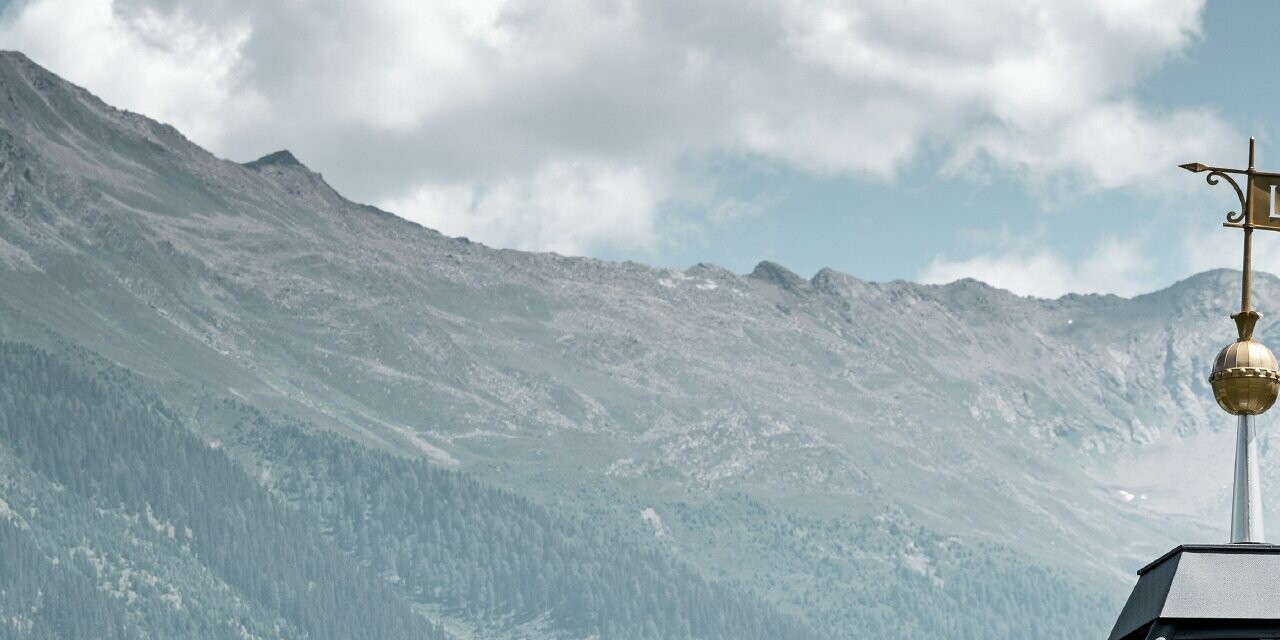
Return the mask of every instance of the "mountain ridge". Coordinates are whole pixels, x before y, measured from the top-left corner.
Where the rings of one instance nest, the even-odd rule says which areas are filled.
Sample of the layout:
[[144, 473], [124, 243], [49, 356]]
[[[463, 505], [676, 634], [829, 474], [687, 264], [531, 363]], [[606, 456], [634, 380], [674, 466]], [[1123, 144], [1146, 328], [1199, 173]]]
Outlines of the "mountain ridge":
[[[256, 169], [272, 166], [300, 168], [307, 173], [319, 177], [323, 176], [303, 163], [287, 148], [268, 153], [257, 159], [241, 163], [219, 159], [188, 139], [170, 124], [155, 121], [143, 114], [113, 107], [102, 101], [83, 87], [64, 80], [33, 61], [22, 52], [11, 50], [0, 50], [0, 59], [4, 59], [39, 78], [36, 82], [48, 88], [59, 87], [70, 87], [79, 95], [107, 110], [115, 112], [173, 136], [185, 147], [222, 163]], [[767, 260], [761, 260], [750, 273], [736, 274], [746, 278], [754, 275], [768, 282], [772, 279], [792, 285], [802, 282], [812, 284], [814, 279], [825, 272], [839, 275], [845, 278], [871, 284], [885, 285], [899, 283], [920, 286], [950, 286], [969, 281], [1002, 291], [1007, 290], [973, 278], [962, 278], [948, 283], [928, 284], [902, 279], [879, 282], [870, 281], [829, 267], [821, 267], [809, 280], [801, 277], [783, 265]], [[1218, 272], [1239, 272], [1220, 268], [1193, 274], [1158, 289], [1131, 296], [1140, 297], [1176, 287], [1182, 283]], [[1069, 292], [1055, 298], [1040, 298], [1036, 296], [1023, 296], [1039, 299], [1051, 300], [1077, 296], [1113, 296], [1116, 294]], [[493, 247], [464, 238], [451, 237], [451, 239], [476, 244], [497, 250], [521, 253], [539, 253]], [[333, 194], [353, 205], [395, 215], [372, 206], [348, 200], [335, 190]], [[399, 219], [444, 237], [449, 237], [409, 219], [395, 216]], [[611, 262], [587, 256], [565, 256], [571, 258]], [[1271, 273], [1254, 271], [1258, 276], [1275, 278]], [[661, 267], [648, 267], [660, 271], [669, 269]], [[708, 265], [718, 269], [717, 265]]]

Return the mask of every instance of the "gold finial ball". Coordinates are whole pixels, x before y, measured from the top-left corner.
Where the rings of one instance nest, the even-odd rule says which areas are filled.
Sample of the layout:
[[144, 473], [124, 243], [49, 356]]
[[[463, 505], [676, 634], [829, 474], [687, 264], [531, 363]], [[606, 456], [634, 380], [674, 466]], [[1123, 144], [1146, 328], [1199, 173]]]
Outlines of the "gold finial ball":
[[1280, 373], [1275, 355], [1265, 346], [1248, 336], [1233, 343], [1222, 350], [1215, 360], [1209, 380], [1216, 400], [1222, 409], [1234, 415], [1256, 415], [1267, 411], [1275, 402], [1280, 391]]

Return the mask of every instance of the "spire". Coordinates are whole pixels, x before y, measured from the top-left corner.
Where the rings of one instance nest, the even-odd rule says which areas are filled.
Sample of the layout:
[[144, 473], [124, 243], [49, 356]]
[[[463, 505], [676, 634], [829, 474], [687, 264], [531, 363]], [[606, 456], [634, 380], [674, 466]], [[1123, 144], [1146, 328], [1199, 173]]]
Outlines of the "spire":
[[1239, 415], [1238, 421], [1231, 529], [1231, 543], [1262, 543], [1264, 539], [1261, 492], [1258, 463], [1258, 447], [1253, 415]]

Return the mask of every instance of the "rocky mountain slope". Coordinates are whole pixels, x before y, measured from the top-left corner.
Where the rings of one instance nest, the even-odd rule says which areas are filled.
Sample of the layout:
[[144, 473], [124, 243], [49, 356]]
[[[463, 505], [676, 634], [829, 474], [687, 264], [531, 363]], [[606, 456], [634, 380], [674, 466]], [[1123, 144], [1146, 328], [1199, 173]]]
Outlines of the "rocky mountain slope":
[[[1214, 407], [1205, 377], [1215, 352], [1234, 337], [1229, 319], [1237, 273], [1209, 272], [1133, 300], [1101, 295], [1030, 300], [969, 280], [942, 286], [867, 282], [826, 269], [807, 280], [769, 262], [742, 276], [705, 264], [680, 271], [491, 248], [443, 235], [342, 197], [285, 150], [242, 165], [215, 157], [167, 126], [109, 106], [13, 52], [0, 56], [0, 335], [12, 349], [33, 349], [88, 380], [127, 378], [126, 391], [101, 392], [125, 404], [161, 403], [165, 419], [240, 468], [263, 492], [272, 515], [310, 532], [316, 557], [338, 555], [356, 581], [374, 576], [425, 623], [457, 637], [735, 637], [734, 627], [693, 621], [668, 603], [696, 599], [721, 620], [755, 611], [788, 634], [839, 637], [1073, 638], [1104, 633], [1138, 567], [1176, 542], [1225, 540], [1233, 422]], [[18, 549], [34, 563], [75, 556], [75, 534], [109, 530], [87, 515], [103, 509], [141, 523], [164, 492], [130, 499], [90, 490], [44, 528], [15, 529], [69, 482], [9, 441], [0, 441], [0, 487]], [[182, 624], [217, 631], [238, 614], [253, 635], [287, 637], [307, 628], [277, 592], [312, 588], [286, 580], [270, 587], [232, 580], [215, 560], [196, 554], [177, 583], [199, 593], [207, 612]], [[465, 537], [431, 534], [430, 509], [400, 507], [433, 470], [447, 471], [491, 493], [450, 493], [485, 516], [510, 561], [481, 568], [475, 548], [442, 565]], [[545, 533], [506, 536], [508, 499], [525, 506]], [[164, 588], [130, 596], [89, 573], [82, 587], [115, 602], [164, 598]], [[559, 575], [583, 595], [557, 603], [534, 576]], [[72, 442], [88, 437], [87, 412], [56, 410]], [[631, 548], [625, 564], [606, 571], [592, 549]], [[1280, 301], [1280, 281], [1259, 274], [1256, 299]], [[605, 590], [605, 574], [630, 571], [653, 578]], [[1265, 469], [1280, 466], [1263, 425]], [[391, 606], [380, 623], [398, 630], [403, 610]], [[176, 523], [200, 508], [191, 504], [165, 516]], [[180, 544], [154, 551], [150, 561], [182, 553]], [[649, 599], [651, 608], [623, 608], [625, 598]], [[0, 597], [0, 608], [40, 606]], [[1280, 332], [1264, 317], [1259, 336]]]

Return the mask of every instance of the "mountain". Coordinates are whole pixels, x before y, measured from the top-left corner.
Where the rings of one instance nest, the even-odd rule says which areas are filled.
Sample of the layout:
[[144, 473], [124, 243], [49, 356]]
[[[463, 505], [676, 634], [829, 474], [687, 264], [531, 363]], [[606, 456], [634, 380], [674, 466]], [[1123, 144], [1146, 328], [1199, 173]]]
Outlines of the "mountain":
[[[0, 617], [18, 637], [80, 637], [85, 628], [109, 628], [124, 636], [350, 637], [356, 628], [385, 637], [743, 638], [832, 637], [1073, 638], [1104, 634], [1140, 566], [1177, 542], [1225, 540], [1234, 423], [1214, 406], [1206, 379], [1212, 357], [1235, 336], [1228, 316], [1239, 274], [1209, 271], [1150, 295], [1025, 298], [968, 279], [943, 286], [868, 282], [826, 269], [807, 279], [769, 262], [744, 277], [707, 264], [678, 270], [498, 249], [443, 235], [343, 197], [286, 150], [243, 164], [214, 157], [168, 126], [112, 107], [13, 52], [0, 55], [0, 470], [0, 585]], [[1277, 452], [1263, 428], [1264, 482], [1276, 487]], [[1280, 300], [1280, 280], [1258, 273], [1256, 299]], [[1257, 331], [1264, 339], [1278, 330], [1265, 318]]]

